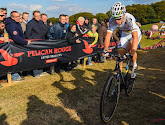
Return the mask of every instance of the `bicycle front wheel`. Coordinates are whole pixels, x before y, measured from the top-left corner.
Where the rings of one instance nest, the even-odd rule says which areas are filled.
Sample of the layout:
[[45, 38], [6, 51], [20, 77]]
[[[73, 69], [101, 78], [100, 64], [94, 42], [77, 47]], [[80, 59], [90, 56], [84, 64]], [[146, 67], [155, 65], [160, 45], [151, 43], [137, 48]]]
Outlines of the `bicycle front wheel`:
[[102, 91], [102, 94], [100, 102], [100, 115], [103, 122], [109, 122], [111, 119], [114, 113], [118, 103], [120, 91], [120, 83], [118, 79], [117, 81], [117, 75], [115, 74], [111, 74], [106, 81], [106, 82]]

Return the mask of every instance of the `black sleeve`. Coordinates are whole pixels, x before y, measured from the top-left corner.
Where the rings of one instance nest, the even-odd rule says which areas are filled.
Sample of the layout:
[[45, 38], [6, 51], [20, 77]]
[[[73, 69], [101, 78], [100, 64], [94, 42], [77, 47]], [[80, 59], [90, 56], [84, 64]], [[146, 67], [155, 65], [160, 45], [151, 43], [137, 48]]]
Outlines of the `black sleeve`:
[[33, 39], [32, 34], [32, 27], [30, 23], [28, 23], [26, 27], [25, 38], [29, 39]]
[[16, 25], [9, 25], [10, 29], [8, 30], [7, 30], [10, 35], [15, 43], [17, 43], [23, 45], [27, 45], [28, 42], [24, 40], [24, 39], [20, 37], [19, 30], [18, 30]]
[[68, 33], [67, 36], [67, 40], [69, 44], [76, 44], [76, 41], [78, 38], [74, 36], [73, 38], [71, 33]]

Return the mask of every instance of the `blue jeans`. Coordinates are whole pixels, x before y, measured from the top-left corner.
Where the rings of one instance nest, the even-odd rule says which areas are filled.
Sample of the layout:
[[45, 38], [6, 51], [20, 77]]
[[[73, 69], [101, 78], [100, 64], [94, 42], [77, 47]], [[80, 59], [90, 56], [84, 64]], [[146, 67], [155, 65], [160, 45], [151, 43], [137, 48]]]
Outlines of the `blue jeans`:
[[39, 75], [44, 72], [43, 71], [42, 69], [41, 69], [37, 70], [33, 70], [33, 73], [34, 77]]
[[15, 73], [11, 75], [12, 79], [12, 80], [16, 80], [20, 78], [20, 75], [17, 73]]
[[91, 64], [92, 57], [88, 57], [88, 64]]

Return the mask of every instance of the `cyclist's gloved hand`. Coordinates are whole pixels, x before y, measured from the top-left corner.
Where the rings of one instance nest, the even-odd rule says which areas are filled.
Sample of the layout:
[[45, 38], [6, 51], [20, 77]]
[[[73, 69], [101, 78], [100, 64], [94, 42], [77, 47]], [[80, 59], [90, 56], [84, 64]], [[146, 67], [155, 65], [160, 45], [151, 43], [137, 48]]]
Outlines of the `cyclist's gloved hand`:
[[133, 57], [132, 53], [130, 56], [131, 60]]
[[105, 56], [109, 56], [109, 52], [107, 50], [103, 50], [104, 57]]

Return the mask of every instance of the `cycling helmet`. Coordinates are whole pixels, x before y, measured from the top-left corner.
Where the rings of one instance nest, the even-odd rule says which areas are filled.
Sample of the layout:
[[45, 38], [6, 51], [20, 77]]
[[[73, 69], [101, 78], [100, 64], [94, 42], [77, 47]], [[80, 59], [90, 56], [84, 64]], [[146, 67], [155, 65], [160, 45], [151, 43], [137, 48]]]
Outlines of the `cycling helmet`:
[[124, 14], [126, 11], [126, 9], [124, 5], [120, 2], [116, 2], [111, 8], [111, 13], [112, 17], [119, 18], [121, 18]]

